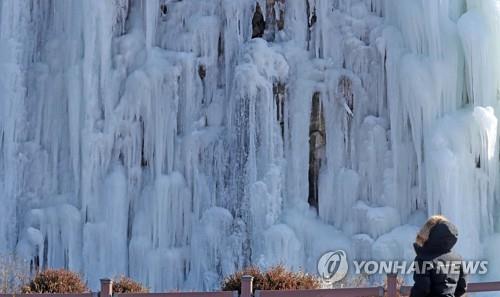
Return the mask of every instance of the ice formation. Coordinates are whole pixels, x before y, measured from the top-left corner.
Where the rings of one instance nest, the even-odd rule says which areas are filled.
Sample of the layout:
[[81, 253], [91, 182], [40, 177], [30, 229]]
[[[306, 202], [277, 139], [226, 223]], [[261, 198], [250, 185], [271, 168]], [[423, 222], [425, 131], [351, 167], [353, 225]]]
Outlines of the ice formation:
[[82, 272], [94, 288], [100, 278], [127, 273], [157, 291], [175, 289], [215, 289], [221, 277], [251, 263], [267, 266], [281, 262], [293, 268], [314, 272], [317, 259], [324, 251], [346, 248], [351, 258], [411, 258], [413, 234], [428, 214], [443, 213], [457, 223], [462, 235], [457, 248], [466, 257], [494, 258], [496, 251], [487, 244], [500, 241], [498, 110], [500, 9], [497, 0], [103, 0], [34, 1], [1, 0], [0, 13], [0, 253], [15, 253], [39, 267], [63, 267]]

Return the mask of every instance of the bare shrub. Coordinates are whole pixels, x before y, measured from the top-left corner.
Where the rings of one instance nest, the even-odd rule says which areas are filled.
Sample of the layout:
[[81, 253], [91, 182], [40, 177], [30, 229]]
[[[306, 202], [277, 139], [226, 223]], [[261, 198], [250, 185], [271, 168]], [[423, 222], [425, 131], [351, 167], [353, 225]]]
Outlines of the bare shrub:
[[241, 285], [241, 277], [245, 275], [250, 275], [254, 277], [253, 284], [253, 288], [256, 290], [289, 290], [316, 289], [321, 287], [319, 279], [303, 272], [295, 272], [287, 270], [283, 265], [278, 265], [268, 269], [267, 271], [263, 271], [259, 268], [255, 266], [251, 266], [226, 277], [222, 282], [221, 289], [224, 291], [240, 291]]
[[0, 293], [6, 294], [9, 293], [20, 293], [22, 285], [30, 280], [29, 266], [28, 262], [21, 259], [15, 256], [11, 255], [0, 255]]
[[86, 284], [82, 280], [79, 274], [68, 270], [60, 269], [50, 269], [37, 273], [33, 279], [29, 283], [22, 287], [22, 292], [25, 293], [83, 293], [88, 291]]
[[136, 281], [130, 278], [124, 276], [120, 276], [119, 278], [114, 280], [113, 283], [113, 293], [148, 293], [149, 289], [139, 282]]

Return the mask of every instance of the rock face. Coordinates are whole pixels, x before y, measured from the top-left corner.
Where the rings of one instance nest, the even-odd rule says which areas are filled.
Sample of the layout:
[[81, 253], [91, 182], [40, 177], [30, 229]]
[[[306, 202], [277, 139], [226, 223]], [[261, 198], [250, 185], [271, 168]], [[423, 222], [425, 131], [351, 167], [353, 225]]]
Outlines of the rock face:
[[326, 133], [325, 126], [325, 122], [322, 103], [320, 99], [320, 92], [315, 92], [312, 98], [312, 106], [310, 119], [309, 140], [309, 171], [308, 175], [309, 189], [308, 204], [317, 209], [318, 208], [319, 186], [319, 177], [322, 164], [324, 164], [325, 160]]
[[259, 38], [263, 37], [265, 31], [266, 25], [266, 23], [263, 16], [261, 7], [260, 7], [259, 3], [256, 3], [255, 11], [252, 20], [252, 38]]
[[413, 234], [427, 214], [442, 213], [454, 221], [465, 239], [456, 245], [465, 258], [497, 259], [482, 242], [497, 242], [500, 223], [498, 171], [499, 159], [497, 120], [500, 59], [498, 9], [495, 0], [468, 1], [388, 0], [68, 0], [62, 1], [0, 0], [0, 249], [0, 254], [15, 254], [30, 261], [33, 267], [65, 267], [83, 273], [92, 288], [97, 288], [99, 278], [127, 274], [156, 290], [217, 288], [221, 277], [252, 263], [264, 266], [280, 263], [314, 273], [321, 253], [342, 248], [350, 252], [349, 258], [388, 257], [412, 259]]

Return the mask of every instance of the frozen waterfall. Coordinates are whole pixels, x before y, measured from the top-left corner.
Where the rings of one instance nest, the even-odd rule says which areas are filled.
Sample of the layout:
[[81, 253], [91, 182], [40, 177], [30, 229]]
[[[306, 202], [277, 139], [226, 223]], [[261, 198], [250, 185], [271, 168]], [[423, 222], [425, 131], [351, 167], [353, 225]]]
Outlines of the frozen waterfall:
[[412, 259], [414, 234], [427, 215], [442, 213], [458, 224], [461, 235], [457, 249], [467, 258], [489, 258], [491, 267], [500, 265], [494, 246], [500, 244], [500, 191], [498, 126], [500, 74], [500, 0], [233, 0], [0, 0], [0, 253], [15, 253], [39, 267], [64, 267], [83, 273], [94, 288], [100, 278], [128, 274], [156, 290], [217, 288], [221, 277], [252, 263], [267, 266], [282, 262], [293, 268], [315, 272], [317, 258], [325, 251], [346, 248], [351, 258]]

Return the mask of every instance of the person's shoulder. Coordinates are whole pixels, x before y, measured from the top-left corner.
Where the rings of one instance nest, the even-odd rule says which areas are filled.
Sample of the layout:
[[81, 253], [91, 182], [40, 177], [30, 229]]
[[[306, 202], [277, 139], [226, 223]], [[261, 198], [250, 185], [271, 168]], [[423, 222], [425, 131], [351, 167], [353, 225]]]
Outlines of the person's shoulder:
[[452, 250], [451, 252], [450, 250], [450, 256], [455, 258], [459, 260], [463, 260], [463, 258], [459, 253]]
[[438, 255], [426, 254], [419, 254], [415, 257], [415, 261], [419, 262], [428, 261], [433, 261], [436, 257], [437, 259]]
[[438, 256], [437, 258], [441, 260], [454, 261], [463, 261], [463, 257], [458, 253], [452, 250], [452, 251], [449, 252]]

